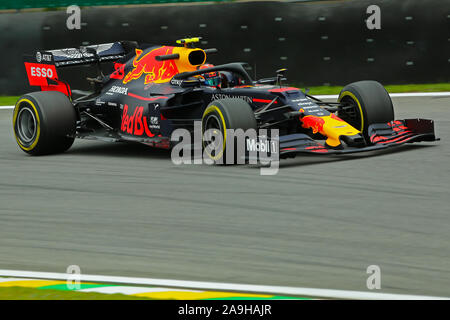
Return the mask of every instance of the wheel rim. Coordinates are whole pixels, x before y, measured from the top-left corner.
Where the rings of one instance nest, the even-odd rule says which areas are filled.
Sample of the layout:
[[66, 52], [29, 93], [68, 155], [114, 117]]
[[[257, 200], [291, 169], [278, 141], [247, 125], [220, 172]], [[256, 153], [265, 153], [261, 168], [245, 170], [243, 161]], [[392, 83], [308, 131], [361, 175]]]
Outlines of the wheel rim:
[[363, 130], [361, 122], [361, 115], [357, 103], [350, 97], [347, 96], [342, 98], [341, 102], [343, 106], [339, 108], [338, 115], [341, 119], [350, 124], [357, 129], [361, 131]]
[[28, 107], [23, 107], [19, 112], [17, 119], [17, 134], [19, 138], [23, 143], [28, 144], [36, 138], [37, 132], [37, 121], [35, 115], [32, 110]]
[[[205, 120], [203, 133], [205, 136], [203, 142], [204, 147], [210, 149], [207, 151], [211, 151], [211, 155], [215, 157], [215, 150], [220, 150], [219, 147], [219, 141], [217, 141], [217, 139], [212, 140], [212, 135], [208, 134], [212, 128], [214, 134], [217, 134], [222, 132], [222, 128], [221, 127], [219, 118], [215, 115], [214, 114], [210, 114]], [[207, 146], [205, 142], [205, 141], [209, 142]]]

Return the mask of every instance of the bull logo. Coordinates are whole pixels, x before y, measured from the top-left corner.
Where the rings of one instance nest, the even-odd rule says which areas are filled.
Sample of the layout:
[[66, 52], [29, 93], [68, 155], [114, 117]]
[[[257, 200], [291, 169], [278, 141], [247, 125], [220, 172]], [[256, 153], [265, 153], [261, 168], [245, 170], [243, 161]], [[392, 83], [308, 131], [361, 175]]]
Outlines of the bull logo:
[[324, 119], [320, 117], [309, 115], [310, 116], [306, 116], [301, 119], [302, 123], [302, 127], [307, 129], [310, 128], [312, 129], [313, 133], [314, 134], [323, 132], [323, 127], [325, 123]]
[[157, 61], [155, 57], [159, 55], [164, 55], [171, 54], [173, 50], [173, 47], [164, 47], [157, 48], [143, 55], [143, 50], [139, 49], [135, 49], [136, 55], [133, 61], [133, 69], [124, 77], [123, 83], [126, 84], [131, 81], [138, 79], [145, 73], [144, 83], [147, 84], [151, 82], [156, 83], [161, 83], [169, 81], [172, 77], [178, 73], [178, 69], [176, 63], [172, 60]]

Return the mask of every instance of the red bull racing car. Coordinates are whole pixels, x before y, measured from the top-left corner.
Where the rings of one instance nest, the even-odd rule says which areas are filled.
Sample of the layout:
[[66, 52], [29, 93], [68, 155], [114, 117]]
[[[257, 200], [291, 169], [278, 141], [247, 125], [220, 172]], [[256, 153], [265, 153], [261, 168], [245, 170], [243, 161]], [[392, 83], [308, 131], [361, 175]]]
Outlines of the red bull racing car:
[[[433, 121], [425, 119], [395, 120], [392, 102], [389, 95], [380, 83], [373, 81], [362, 81], [349, 84], [343, 88], [336, 102], [324, 102], [297, 88], [282, 85], [285, 69], [279, 70], [273, 78], [253, 80], [248, 73], [244, 63], [231, 63], [213, 66], [206, 63], [207, 55], [217, 52], [217, 49], [203, 49], [194, 47], [199, 38], [181, 39], [177, 45], [144, 45], [126, 41], [75, 48], [42, 51], [30, 56], [25, 56], [25, 67], [30, 85], [40, 87], [40, 91], [25, 94], [17, 101], [13, 116], [14, 133], [19, 147], [28, 154], [37, 155], [63, 152], [70, 148], [75, 138], [96, 139], [113, 142], [122, 141], [139, 142], [150, 146], [170, 149], [178, 143], [171, 140], [172, 132], [181, 128], [193, 132], [195, 121], [200, 121], [202, 133], [210, 129], [220, 133], [224, 142], [227, 140], [227, 130], [278, 129], [277, 145], [270, 152], [278, 154], [280, 158], [292, 157], [300, 153], [327, 154], [351, 153], [381, 149], [413, 142], [436, 140]], [[92, 84], [92, 91], [72, 90], [70, 84], [59, 78], [57, 71], [62, 68], [89, 64], [98, 70], [98, 77], [86, 79]], [[228, 144], [224, 143], [220, 150], [215, 149], [207, 154], [212, 160], [219, 161], [225, 157]], [[261, 137], [257, 136], [255, 141], [247, 141], [246, 152], [258, 145]], [[111, 72], [105, 75], [101, 67], [107, 64], [111, 64]], [[207, 147], [207, 142], [203, 141], [203, 148]]]

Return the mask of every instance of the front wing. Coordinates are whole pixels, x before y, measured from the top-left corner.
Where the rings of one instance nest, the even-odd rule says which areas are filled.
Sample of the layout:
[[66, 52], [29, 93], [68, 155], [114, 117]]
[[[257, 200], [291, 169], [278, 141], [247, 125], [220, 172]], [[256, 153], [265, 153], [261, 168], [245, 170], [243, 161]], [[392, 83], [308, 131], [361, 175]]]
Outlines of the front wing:
[[397, 120], [384, 124], [372, 124], [368, 129], [368, 135], [370, 139], [370, 145], [363, 147], [345, 147], [341, 149], [333, 149], [325, 147], [324, 145], [305, 134], [292, 134], [279, 137], [279, 143], [280, 157], [291, 157], [299, 153], [322, 154], [340, 154], [364, 152], [378, 150], [401, 145], [405, 143], [410, 143], [424, 141], [435, 141], [440, 139], [435, 137], [434, 126], [433, 120], [423, 119], [407, 119], [405, 120]]

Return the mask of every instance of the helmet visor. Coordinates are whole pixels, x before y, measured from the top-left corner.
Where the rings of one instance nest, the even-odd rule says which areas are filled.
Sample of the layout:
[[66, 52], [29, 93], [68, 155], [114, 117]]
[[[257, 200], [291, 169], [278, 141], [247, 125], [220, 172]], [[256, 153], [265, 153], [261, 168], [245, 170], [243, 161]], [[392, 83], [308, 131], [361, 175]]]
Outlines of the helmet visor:
[[220, 78], [219, 76], [215, 76], [217, 77], [205, 78], [205, 84], [209, 86], [216, 86], [220, 85]]

